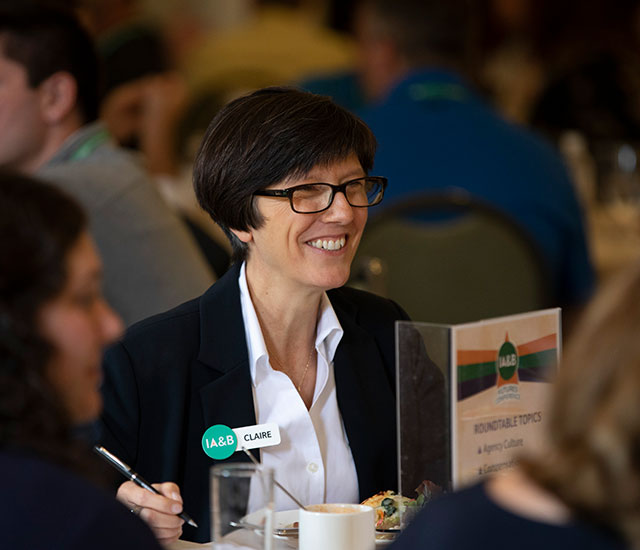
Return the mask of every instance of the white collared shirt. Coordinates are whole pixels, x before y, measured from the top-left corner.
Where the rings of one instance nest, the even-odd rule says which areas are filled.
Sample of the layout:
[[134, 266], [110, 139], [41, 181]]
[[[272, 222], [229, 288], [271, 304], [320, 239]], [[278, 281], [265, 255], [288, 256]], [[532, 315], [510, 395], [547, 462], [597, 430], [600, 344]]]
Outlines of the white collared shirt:
[[[239, 277], [241, 304], [247, 342], [257, 424], [273, 422], [279, 426], [281, 438], [280, 445], [261, 448], [261, 463], [275, 470], [275, 479], [304, 504], [331, 502], [356, 503], [359, 497], [357, 473], [338, 406], [334, 374], [333, 357], [344, 332], [327, 295], [323, 295], [319, 310], [315, 346], [317, 353], [317, 372], [315, 389], [311, 408], [308, 410], [292, 381], [286, 374], [271, 367], [260, 325], [250, 295], [246, 279], [245, 263]], [[295, 503], [276, 487], [274, 495], [276, 510], [288, 510], [296, 507]], [[262, 499], [259, 487], [251, 485], [250, 502], [258, 504]]]

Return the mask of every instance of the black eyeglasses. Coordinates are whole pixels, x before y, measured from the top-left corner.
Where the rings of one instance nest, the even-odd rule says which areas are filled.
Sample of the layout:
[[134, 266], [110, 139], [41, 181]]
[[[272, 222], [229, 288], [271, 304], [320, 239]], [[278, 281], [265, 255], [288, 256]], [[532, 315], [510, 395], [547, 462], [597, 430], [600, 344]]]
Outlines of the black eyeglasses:
[[337, 192], [342, 192], [345, 196], [348, 203], [353, 207], [368, 207], [376, 205], [382, 201], [387, 182], [386, 177], [368, 176], [351, 180], [338, 185], [334, 185], [326, 183], [309, 183], [276, 190], [265, 190], [254, 192], [255, 196], [282, 197], [288, 197], [293, 212], [307, 214], [322, 212], [328, 209], [331, 205]]

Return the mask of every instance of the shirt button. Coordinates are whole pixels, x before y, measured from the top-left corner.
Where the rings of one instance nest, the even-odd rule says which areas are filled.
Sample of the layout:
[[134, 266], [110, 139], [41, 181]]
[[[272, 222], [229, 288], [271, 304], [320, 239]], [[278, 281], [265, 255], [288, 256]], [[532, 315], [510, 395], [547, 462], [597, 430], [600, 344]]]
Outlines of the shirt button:
[[307, 468], [310, 473], [315, 473], [317, 472], [319, 468], [317, 464], [313, 462], [312, 462], [308, 464]]

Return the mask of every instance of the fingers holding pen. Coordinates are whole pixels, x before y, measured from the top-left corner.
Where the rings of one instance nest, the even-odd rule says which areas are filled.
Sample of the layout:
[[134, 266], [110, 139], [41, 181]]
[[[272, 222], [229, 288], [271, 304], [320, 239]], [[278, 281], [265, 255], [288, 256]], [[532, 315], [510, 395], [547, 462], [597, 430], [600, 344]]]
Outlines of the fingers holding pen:
[[155, 494], [131, 482], [127, 481], [120, 486], [117, 493], [117, 498], [131, 509], [137, 511], [138, 515], [151, 527], [159, 541], [167, 543], [177, 540], [182, 533], [183, 520], [175, 514], [182, 513], [182, 499], [179, 489], [176, 484], [168, 482], [152, 485], [160, 494]]

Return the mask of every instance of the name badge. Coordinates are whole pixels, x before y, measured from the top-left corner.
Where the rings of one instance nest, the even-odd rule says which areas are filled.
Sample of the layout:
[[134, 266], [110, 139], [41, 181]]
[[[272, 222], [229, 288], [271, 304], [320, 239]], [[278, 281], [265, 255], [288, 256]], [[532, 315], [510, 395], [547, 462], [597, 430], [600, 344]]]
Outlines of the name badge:
[[202, 447], [204, 452], [210, 457], [216, 460], [223, 460], [229, 457], [236, 451], [238, 442], [235, 433], [228, 426], [218, 424], [208, 428], [203, 435], [202, 440]]
[[263, 424], [232, 429], [237, 438], [237, 446], [238, 450], [242, 448], [248, 449], [268, 447], [280, 444], [281, 440], [279, 426], [275, 423], [267, 423]]

